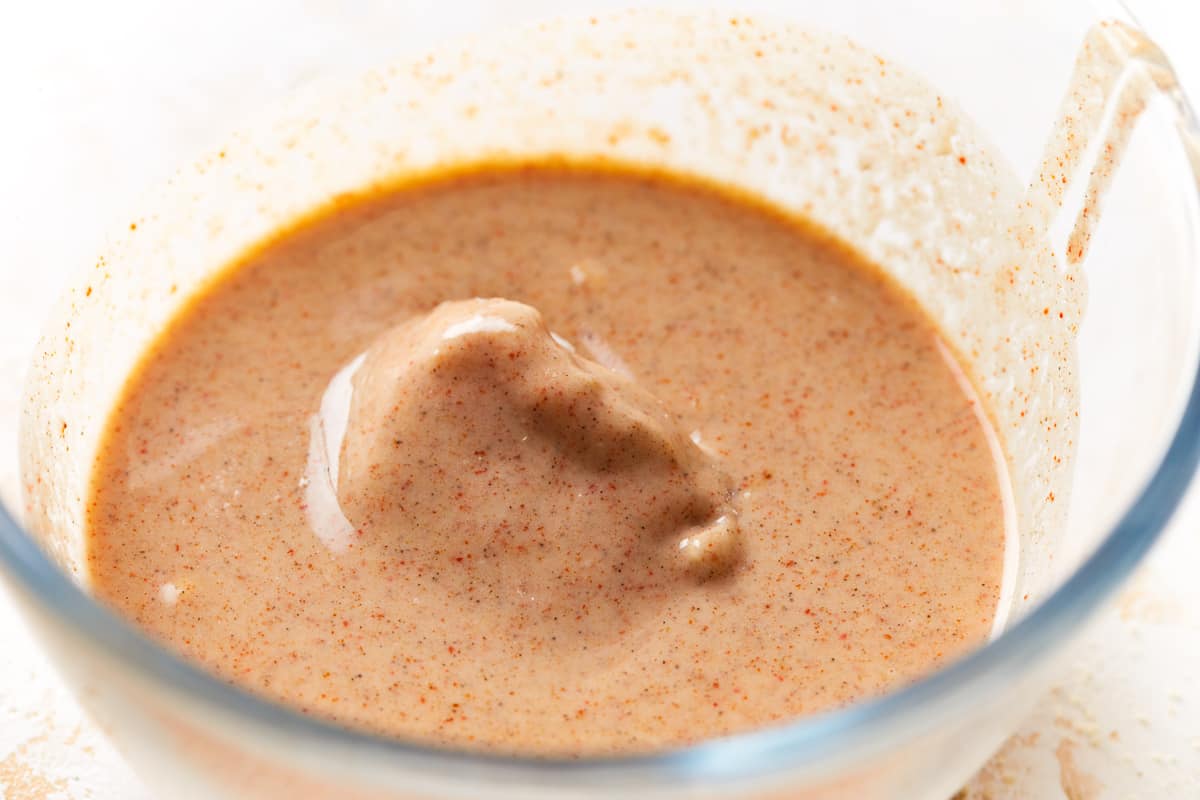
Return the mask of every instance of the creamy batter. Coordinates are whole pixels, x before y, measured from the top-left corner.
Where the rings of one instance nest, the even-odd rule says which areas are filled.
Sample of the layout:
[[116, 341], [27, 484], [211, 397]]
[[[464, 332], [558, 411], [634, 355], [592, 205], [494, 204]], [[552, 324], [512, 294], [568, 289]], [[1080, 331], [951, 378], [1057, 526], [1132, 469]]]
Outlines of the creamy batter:
[[339, 204], [270, 242], [227, 271], [170, 326], [130, 380], [99, 454], [89, 508], [89, 576], [98, 595], [186, 656], [254, 691], [346, 725], [439, 744], [503, 752], [572, 755], [644, 752], [753, 728], [846, 704], [905, 683], [986, 639], [997, 607], [1005, 545], [1001, 478], [978, 410], [937, 331], [913, 301], [850, 248], [810, 225], [716, 188], [649, 173], [545, 166], [483, 167]]

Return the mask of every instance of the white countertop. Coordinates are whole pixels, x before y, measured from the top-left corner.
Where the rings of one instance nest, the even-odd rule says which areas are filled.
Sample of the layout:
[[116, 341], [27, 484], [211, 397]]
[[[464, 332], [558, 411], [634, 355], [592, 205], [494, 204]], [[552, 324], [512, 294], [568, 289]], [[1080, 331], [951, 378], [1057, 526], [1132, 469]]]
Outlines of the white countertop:
[[[203, 5], [117, 0], [65, 10], [57, 4], [12, 4], [4, 9], [0, 32], [0, 249], [8, 261], [0, 270], [0, 291], [24, 300], [5, 304], [6, 345], [0, 355], [0, 414], [16, 414], [17, 383], [45, 309], [59, 288], [66, 268], [89, 257], [103, 233], [131, 203], [139, 190], [263, 101], [337, 63], [337, 70], [352, 71], [388, 48], [384, 27], [370, 22], [399, 4], [375, 0], [343, 5], [331, 0], [211, 0]], [[1092, 624], [1056, 686], [1023, 727], [965, 790], [971, 800], [1011, 798], [1090, 800], [1200, 797], [1200, 583], [1194, 576], [1200, 561], [1200, 488], [1194, 487], [1167, 534], [1117, 601]], [[0, 590], [0, 795], [6, 800], [153, 800], [74, 701], [41, 653], [4, 592]], [[1193, 98], [1200, 98], [1200, 5], [1191, 0], [1129, 0], [1132, 7], [1173, 60]], [[271, 28], [271, 22], [287, 14], [287, 33]], [[16, 442], [0, 439], [0, 452], [13, 452]], [[170, 82], [160, 75], [162, 64], [170, 64]], [[434, 7], [432, 0], [417, 0], [414, 5]], [[12, 483], [10, 466], [0, 481]]]

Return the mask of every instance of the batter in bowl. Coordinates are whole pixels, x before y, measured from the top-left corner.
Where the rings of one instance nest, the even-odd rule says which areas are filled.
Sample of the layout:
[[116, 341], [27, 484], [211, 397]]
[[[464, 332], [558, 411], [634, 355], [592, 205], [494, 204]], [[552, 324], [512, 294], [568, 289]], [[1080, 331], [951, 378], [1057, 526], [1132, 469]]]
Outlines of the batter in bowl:
[[177, 651], [252, 691], [349, 726], [440, 745], [508, 753], [582, 756], [653, 751], [825, 711], [903, 685], [987, 639], [998, 605], [1005, 552], [1004, 473], [994, 456], [984, 415], [932, 321], [876, 267], [821, 229], [717, 186], [622, 167], [549, 164], [481, 165], [332, 206], [234, 264], [174, 321], [131, 378], [110, 422], [94, 472], [88, 520], [90, 580], [98, 596]]

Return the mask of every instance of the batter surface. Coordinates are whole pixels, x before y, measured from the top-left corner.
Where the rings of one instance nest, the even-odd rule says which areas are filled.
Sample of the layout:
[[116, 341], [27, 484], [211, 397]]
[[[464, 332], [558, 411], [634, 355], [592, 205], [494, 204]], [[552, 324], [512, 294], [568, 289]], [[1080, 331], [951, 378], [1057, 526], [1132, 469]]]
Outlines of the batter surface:
[[915, 304], [850, 248], [806, 224], [711, 187], [659, 175], [548, 165], [481, 168], [345, 203], [289, 231], [233, 267], [175, 321], [132, 377], [113, 417], [95, 469], [89, 513], [89, 577], [98, 595], [176, 650], [240, 685], [315, 715], [393, 736], [496, 752], [567, 755], [643, 752], [746, 730], [843, 705], [905, 683], [986, 639], [998, 604], [1005, 543], [1001, 483], [982, 417], [934, 327]]

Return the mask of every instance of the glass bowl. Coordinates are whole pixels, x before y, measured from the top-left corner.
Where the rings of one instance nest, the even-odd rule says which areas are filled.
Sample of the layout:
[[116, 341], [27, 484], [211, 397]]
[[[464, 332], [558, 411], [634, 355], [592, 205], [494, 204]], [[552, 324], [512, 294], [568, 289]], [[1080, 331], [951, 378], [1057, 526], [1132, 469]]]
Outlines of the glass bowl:
[[[1073, 469], [1045, 475], [1009, 456], [1018, 491], [1044, 512], [1045, 529], [1024, 530], [1007, 625], [986, 647], [895, 693], [781, 726], [651, 756], [584, 760], [546, 760], [470, 755], [352, 733], [251, 696], [178, 659], [90, 599], [78, 582], [78, 508], [89, 462], [81, 431], [95, 430], [137, 354], [178, 304], [173, 287], [197, 285], [275, 227], [317, 208], [325, 198], [394, 176], [400, 150], [427, 164], [463, 156], [454, 137], [431, 137], [432, 125], [386, 111], [377, 98], [401, 82], [394, 69], [312, 84], [259, 114], [141, 201], [97, 261], [82, 266], [36, 352], [21, 424], [25, 503], [0, 510], [0, 565], [29, 620], [78, 696], [149, 784], [171, 797], [303, 798], [532, 797], [949, 797], [1002, 742], [1036, 701], [1074, 635], [1153, 544], [1188, 485], [1200, 452], [1196, 249], [1199, 243], [1196, 124], [1164, 61], [1120, 7], [1072, 2], [869, 0], [842, 4], [723, 2], [732, 24], [760, 12], [849, 37], [932, 85], [970, 121], [1004, 168], [995, 185], [1048, 215], [1047, 239], [1055, 249], [1051, 298], [1082, 314], [1083, 293], [1065, 293], [1063, 281], [1087, 279], [1087, 307], [1076, 341], [1079, 371], [1050, 386], [1068, 390], [1054, 400], [1079, 413]], [[351, 64], [384, 61], [441, 40], [553, 14], [602, 15], [624, 3], [482, 3], [369, 5], [373, 36], [341, 44]], [[755, 189], [786, 192], [787, 170], [743, 165], [736, 147], [719, 157], [702, 149], [674, 161], [631, 148], [616, 155], [658, 159]], [[966, 331], [995, 328], [998, 321], [964, 311], [938, 292], [959, 279], [931, 274], [908, 283], [943, 322], [956, 318]], [[556, 106], [562, 125], [511, 146], [548, 150], [578, 122], [611, 113], [591, 97]], [[1056, 123], [1081, 126], [1087, 146], [1066, 149], [1049, 133]], [[1047, 156], [1066, 160], [1060, 191], [1044, 192]], [[1015, 390], [983, 374], [981, 382], [995, 409]], [[78, 299], [94, 282], [105, 308], [87, 311]], [[519, 133], [519, 108], [495, 134], [496, 142]], [[633, 74], [657, 57], [630, 58]], [[657, 3], [690, 10], [698, 3]]]

